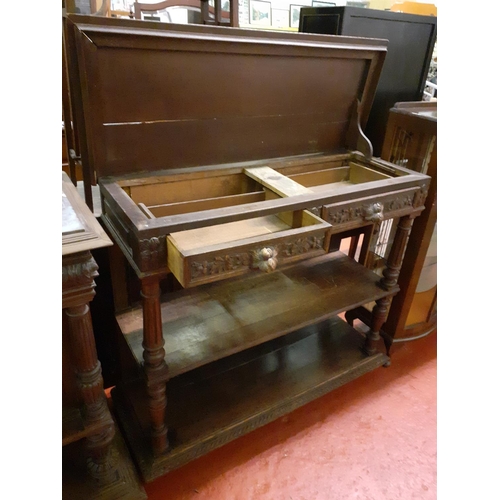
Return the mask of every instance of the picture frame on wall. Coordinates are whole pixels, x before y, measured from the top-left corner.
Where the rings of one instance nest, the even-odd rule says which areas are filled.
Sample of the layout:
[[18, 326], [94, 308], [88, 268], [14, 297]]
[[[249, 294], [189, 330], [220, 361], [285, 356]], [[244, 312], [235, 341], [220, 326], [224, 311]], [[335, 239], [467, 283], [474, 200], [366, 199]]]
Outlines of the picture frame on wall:
[[290, 17], [289, 10], [281, 9], [272, 9], [271, 23], [273, 27], [282, 28], [289, 28]]
[[299, 27], [300, 17], [300, 9], [305, 6], [301, 5], [295, 5], [291, 4], [290, 7], [290, 27], [294, 28], [298, 28]]
[[66, 0], [65, 4], [66, 12], [79, 14], [88, 15], [92, 14], [92, 7], [95, 7], [90, 0]]
[[262, 0], [250, 0], [250, 23], [253, 24], [263, 26], [271, 26], [271, 2], [266, 1]]
[[328, 2], [313, 0], [312, 2], [312, 6], [315, 7], [333, 7], [337, 5], [336, 3], [332, 2]]

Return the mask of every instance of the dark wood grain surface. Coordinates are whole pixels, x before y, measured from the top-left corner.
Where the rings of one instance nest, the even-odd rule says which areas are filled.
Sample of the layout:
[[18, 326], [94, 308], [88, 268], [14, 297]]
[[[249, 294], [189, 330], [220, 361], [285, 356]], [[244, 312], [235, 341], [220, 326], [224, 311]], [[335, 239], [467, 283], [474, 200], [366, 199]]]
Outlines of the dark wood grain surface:
[[[335, 253], [309, 260], [283, 271], [270, 274], [254, 273], [248, 277], [235, 279], [170, 294], [164, 297], [161, 308], [167, 365], [171, 377], [195, 368], [203, 364], [248, 348], [317, 321], [333, 316], [344, 310], [358, 306], [387, 295], [377, 284], [381, 278], [342, 253]], [[142, 361], [143, 318], [142, 307], [117, 316], [118, 323], [138, 363]]]
[[[380, 277], [338, 251], [266, 274], [252, 271], [247, 275], [160, 296], [160, 281], [172, 272], [166, 241], [170, 233], [219, 225], [308, 208], [319, 213], [324, 205], [336, 204], [326, 237], [353, 227], [371, 236], [362, 226], [378, 223], [372, 216], [377, 202], [386, 195], [404, 191], [403, 199], [383, 198], [391, 213], [415, 217], [422, 211], [429, 178], [370, 157], [368, 144], [361, 140], [387, 49], [386, 41], [210, 27], [179, 26], [135, 21], [105, 21], [75, 16], [68, 19], [72, 83], [78, 86], [76, 119], [86, 133], [82, 135], [88, 169], [97, 175], [102, 195], [102, 221], [140, 280], [142, 307], [117, 316], [133, 365], [112, 393], [121, 425], [144, 480], [151, 480], [388, 362], [388, 357], [376, 351], [379, 330], [397, 286], [398, 257], [389, 260], [390, 287], [379, 287]], [[203, 178], [203, 190], [184, 182], [175, 200], [197, 201], [201, 191], [210, 198], [222, 195], [210, 188], [208, 178], [234, 170], [236, 181], [245, 168], [269, 165], [282, 159], [283, 175], [308, 172], [308, 163], [354, 161], [379, 172], [363, 183], [286, 197], [275, 197], [234, 205], [213, 205], [207, 210], [179, 212], [155, 218], [138, 205], [172, 203], [153, 182], [160, 177], [164, 184], [188, 174]], [[377, 319], [369, 336], [369, 349], [362, 349], [366, 340], [335, 315], [373, 301], [378, 301]], [[255, 191], [253, 186], [231, 186], [222, 188], [223, 197]], [[125, 281], [115, 268], [114, 284], [118, 289]], [[226, 247], [215, 258], [232, 259]], [[361, 145], [368, 156], [352, 151]], [[297, 216], [292, 214], [292, 229], [297, 227]], [[147, 191], [146, 199], [136, 197]]]
[[169, 408], [167, 420], [169, 426], [171, 449], [161, 456], [154, 458], [148, 445], [148, 413], [142, 382], [132, 382], [121, 389], [113, 389], [113, 396], [119, 420], [128, 437], [144, 480], [148, 482], [175, 468], [273, 420], [357, 377], [384, 364], [388, 358], [381, 353], [368, 357], [361, 352], [364, 337], [337, 318], [298, 331], [284, 341], [279, 339], [232, 357], [222, 360], [222, 369], [217, 368], [218, 362], [193, 371], [171, 381], [168, 385], [168, 400]]
[[[347, 146], [347, 133], [351, 120], [353, 105], [359, 98], [361, 123], [366, 119], [387, 48], [385, 41], [323, 37], [302, 37], [295, 34], [263, 36], [252, 30], [205, 30], [203, 26], [182, 31], [160, 28], [154, 23], [100, 25], [80, 23], [77, 15], [69, 18], [76, 23], [73, 32], [78, 50], [78, 58], [71, 70], [85, 76], [81, 86], [89, 166], [99, 177], [143, 171], [242, 161], [336, 150]], [[185, 147], [186, 142], [193, 142], [193, 147]]]

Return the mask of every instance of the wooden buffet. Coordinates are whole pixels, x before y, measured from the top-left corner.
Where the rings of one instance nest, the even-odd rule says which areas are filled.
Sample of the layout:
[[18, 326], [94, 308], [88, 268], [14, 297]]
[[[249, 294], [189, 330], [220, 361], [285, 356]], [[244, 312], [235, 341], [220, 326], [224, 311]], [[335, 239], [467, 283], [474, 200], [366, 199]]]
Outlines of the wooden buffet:
[[132, 500], [147, 498], [140, 484], [120, 433], [116, 431], [114, 421], [109, 409], [104, 391], [100, 362], [97, 355], [89, 305], [95, 294], [95, 279], [97, 275], [97, 265], [90, 251], [113, 244], [83, 201], [66, 173], [62, 171], [62, 334], [62, 383], [63, 498], [88, 500], [125, 498]]
[[[102, 221], [140, 283], [141, 302], [115, 311], [128, 362], [112, 396], [117, 415], [143, 479], [147, 482], [290, 411], [363, 374], [390, 362], [387, 354], [377, 351], [380, 329], [386, 318], [392, 297], [398, 292], [397, 278], [412, 221], [423, 210], [430, 178], [373, 157], [371, 147], [363, 132], [387, 48], [387, 41], [201, 26], [184, 26], [138, 21], [95, 20], [87, 17], [69, 16], [68, 23], [71, 82], [78, 83], [75, 115], [85, 135], [81, 151], [99, 182], [102, 198]], [[363, 266], [372, 244], [371, 234], [384, 219], [397, 217], [401, 221], [382, 277]], [[342, 320], [338, 314], [376, 300], [370, 331], [365, 337]], [[338, 250], [340, 239], [360, 233], [364, 235], [358, 261]], [[113, 272], [116, 293], [127, 290], [123, 274]], [[165, 281], [176, 284], [166, 291]]]

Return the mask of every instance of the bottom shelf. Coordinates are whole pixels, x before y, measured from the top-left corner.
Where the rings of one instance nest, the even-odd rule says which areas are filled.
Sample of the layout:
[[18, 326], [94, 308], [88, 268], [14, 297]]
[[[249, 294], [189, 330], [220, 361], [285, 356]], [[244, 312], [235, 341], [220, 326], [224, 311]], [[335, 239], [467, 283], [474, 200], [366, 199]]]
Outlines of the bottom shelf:
[[290, 334], [176, 377], [167, 383], [167, 420], [171, 450], [159, 457], [152, 457], [148, 432], [148, 408], [144, 383], [139, 380], [117, 387], [111, 392], [118, 419], [144, 481], [149, 482], [230, 441], [270, 422], [356, 378], [386, 363], [390, 358], [381, 352], [367, 357], [361, 350], [365, 338], [339, 318], [335, 318], [301, 329]]
[[83, 451], [84, 441], [80, 440], [63, 447], [62, 452], [62, 498], [69, 500], [144, 500], [148, 498], [141, 482], [122, 436], [115, 426], [115, 435], [111, 444], [111, 455], [117, 466], [114, 479], [110, 483], [102, 484], [88, 476], [86, 468], [86, 460], [87, 453]]

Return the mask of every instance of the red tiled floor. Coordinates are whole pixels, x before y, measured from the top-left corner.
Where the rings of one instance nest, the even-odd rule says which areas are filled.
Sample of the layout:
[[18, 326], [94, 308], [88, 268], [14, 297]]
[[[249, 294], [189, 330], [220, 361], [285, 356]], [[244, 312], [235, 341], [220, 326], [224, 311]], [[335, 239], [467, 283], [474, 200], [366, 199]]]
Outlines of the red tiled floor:
[[149, 500], [341, 500], [345, 499], [380, 500], [410, 499], [429, 500], [436, 498], [436, 403], [437, 333], [433, 333], [423, 339], [393, 345], [392, 367], [378, 369], [285, 416], [145, 486]]

